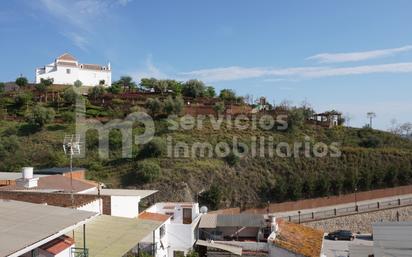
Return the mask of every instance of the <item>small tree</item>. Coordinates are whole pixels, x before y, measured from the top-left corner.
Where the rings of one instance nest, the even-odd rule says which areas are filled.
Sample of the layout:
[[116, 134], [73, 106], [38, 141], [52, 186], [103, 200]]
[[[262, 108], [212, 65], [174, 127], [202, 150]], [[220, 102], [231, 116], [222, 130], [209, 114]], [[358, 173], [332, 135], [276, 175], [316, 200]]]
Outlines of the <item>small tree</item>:
[[116, 82], [118, 84], [123, 87], [124, 91], [125, 91], [127, 88], [129, 92], [130, 91], [137, 86], [135, 82], [133, 81], [132, 77], [128, 76], [121, 76], [120, 80]]
[[73, 89], [73, 88], [69, 87], [71, 88], [69, 88], [64, 91], [63, 98], [66, 103], [72, 105], [74, 105], [76, 101], [76, 99], [78, 96], [78, 95]]
[[201, 204], [205, 204], [207, 206], [212, 210], [215, 210], [219, 208], [222, 197], [222, 193], [220, 187], [219, 187], [216, 185], [212, 185], [208, 191], [206, 191], [199, 195], [199, 201]]
[[105, 94], [106, 90], [103, 86], [96, 86], [94, 87], [93, 87], [88, 90], [88, 94], [92, 99], [97, 100], [97, 99], [102, 97]]
[[31, 113], [29, 113], [26, 117], [29, 124], [42, 128], [44, 125], [49, 123], [53, 121], [55, 116], [55, 111], [51, 108], [46, 108], [39, 105], [36, 105], [33, 109]]
[[205, 96], [208, 97], [212, 98], [216, 96], [216, 93], [214, 87], [210, 86], [208, 86], [205, 91]]
[[178, 115], [182, 112], [183, 108], [184, 105], [183, 100], [180, 96], [175, 97], [177, 98], [171, 98], [173, 97], [169, 96], [164, 103], [164, 107], [163, 109], [166, 114], [171, 115], [169, 114], [174, 114]]
[[199, 80], [190, 80], [186, 82], [185, 82], [182, 87], [182, 94], [187, 97], [191, 97], [195, 98], [197, 97], [204, 96], [205, 92], [205, 86], [203, 82]]
[[27, 92], [28, 93], [22, 93], [18, 94], [15, 98], [15, 104], [20, 108], [24, 106], [28, 109], [28, 106], [31, 101], [32, 101], [33, 97], [33, 95], [32, 94]]
[[136, 175], [136, 179], [144, 183], [149, 183], [154, 181], [159, 178], [161, 173], [161, 169], [159, 165], [153, 161], [149, 160], [146, 160], [138, 162], [137, 167]]
[[80, 80], [76, 80], [73, 85], [77, 88], [80, 88], [83, 84]]
[[213, 107], [213, 108], [216, 113], [216, 114], [220, 114], [224, 112], [225, 110], [225, 104], [222, 102], [217, 102]]
[[151, 141], [143, 145], [143, 146], [139, 153], [138, 157], [140, 158], [144, 158], [159, 157], [166, 152], [166, 144], [163, 139], [156, 137], [154, 137]]
[[157, 98], [153, 99], [154, 98], [150, 98], [146, 100], [145, 106], [149, 111], [152, 117], [154, 117], [158, 115], [161, 111], [163, 106], [162, 102], [158, 99]]
[[231, 102], [236, 101], [237, 97], [236, 98], [236, 94], [233, 90], [229, 89], [222, 89], [220, 92], [219, 98], [225, 101], [227, 101]]
[[2, 82], [0, 82], [0, 93], [4, 92], [5, 90], [5, 84]]
[[15, 80], [15, 83], [20, 87], [26, 87], [28, 84], [28, 79], [25, 77], [21, 77], [23, 76], [19, 77]]

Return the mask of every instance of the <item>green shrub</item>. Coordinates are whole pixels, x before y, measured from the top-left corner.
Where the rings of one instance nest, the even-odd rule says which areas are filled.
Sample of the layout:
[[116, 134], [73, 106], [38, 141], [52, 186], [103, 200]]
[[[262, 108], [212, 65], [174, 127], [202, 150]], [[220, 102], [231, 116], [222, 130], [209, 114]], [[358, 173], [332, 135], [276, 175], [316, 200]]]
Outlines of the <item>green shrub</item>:
[[166, 145], [165, 141], [162, 138], [156, 137], [149, 142], [143, 145], [143, 146], [138, 155], [139, 158], [144, 158], [159, 157], [166, 152]]
[[161, 171], [161, 169], [159, 165], [153, 161], [149, 160], [138, 161], [136, 175], [137, 182], [141, 182], [146, 183], [152, 182], [156, 180], [160, 177]]

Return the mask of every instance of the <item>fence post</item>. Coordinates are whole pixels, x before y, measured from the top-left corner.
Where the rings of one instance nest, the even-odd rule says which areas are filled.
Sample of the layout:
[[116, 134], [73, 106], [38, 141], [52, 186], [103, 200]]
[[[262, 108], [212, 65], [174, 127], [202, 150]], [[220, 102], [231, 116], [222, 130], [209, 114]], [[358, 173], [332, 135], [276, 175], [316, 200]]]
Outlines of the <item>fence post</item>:
[[338, 209], [334, 208], [334, 215], [337, 216], [337, 210]]
[[378, 201], [377, 203], [377, 207], [379, 210], [380, 206], [380, 203]]
[[314, 219], [314, 212], [312, 212], [312, 219]]
[[291, 216], [288, 216], [289, 222], [291, 222]]
[[299, 225], [301, 222], [301, 217], [300, 216], [301, 212], [299, 209], [298, 214], [298, 219], [299, 217], [298, 221]]
[[401, 199], [399, 197], [398, 201], [398, 205], [401, 205]]

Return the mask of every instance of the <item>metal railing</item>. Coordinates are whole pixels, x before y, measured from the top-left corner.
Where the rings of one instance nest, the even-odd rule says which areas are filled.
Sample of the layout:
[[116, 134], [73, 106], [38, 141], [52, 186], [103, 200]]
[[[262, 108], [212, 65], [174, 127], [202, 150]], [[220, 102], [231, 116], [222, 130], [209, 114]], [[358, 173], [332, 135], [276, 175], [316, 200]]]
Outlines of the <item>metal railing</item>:
[[379, 210], [388, 209], [400, 206], [407, 206], [412, 205], [412, 198], [404, 198], [402, 199], [398, 199], [386, 201], [378, 201], [374, 203], [364, 204], [360, 204], [346, 207], [340, 208], [333, 208], [326, 210], [322, 211], [308, 212], [303, 213], [299, 210], [297, 215], [282, 216], [282, 218], [291, 222], [300, 223], [331, 218], [353, 214], [361, 213]]
[[75, 257], [88, 257], [89, 255], [88, 248], [72, 248], [72, 256]]

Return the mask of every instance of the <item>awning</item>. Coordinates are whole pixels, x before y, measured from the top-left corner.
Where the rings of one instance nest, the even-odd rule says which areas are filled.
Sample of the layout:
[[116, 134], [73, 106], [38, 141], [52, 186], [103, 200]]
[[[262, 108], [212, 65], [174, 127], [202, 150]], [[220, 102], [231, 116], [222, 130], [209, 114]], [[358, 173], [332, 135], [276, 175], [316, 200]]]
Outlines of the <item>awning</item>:
[[214, 241], [197, 240], [196, 245], [205, 246], [207, 247], [219, 249], [225, 251], [230, 252], [237, 255], [241, 256], [242, 254], [242, 248], [237, 246], [234, 246], [220, 243], [212, 242]]
[[[122, 256], [132, 249], [141, 241], [159, 227], [163, 222], [148, 220], [117, 217], [105, 215], [102, 215], [97, 217], [92, 221], [86, 225], [86, 247], [89, 251], [89, 257], [117, 257]], [[75, 232], [75, 241], [76, 247], [83, 247], [83, 230], [78, 228]]]

